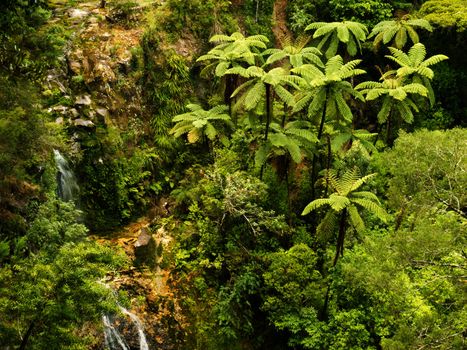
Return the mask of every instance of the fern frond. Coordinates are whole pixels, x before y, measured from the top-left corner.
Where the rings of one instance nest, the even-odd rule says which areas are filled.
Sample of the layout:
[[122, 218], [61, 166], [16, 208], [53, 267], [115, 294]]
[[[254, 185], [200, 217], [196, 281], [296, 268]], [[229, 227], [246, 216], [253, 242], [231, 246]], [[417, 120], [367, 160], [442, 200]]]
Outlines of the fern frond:
[[194, 128], [192, 129], [191, 129], [187, 136], [188, 142], [191, 143], [196, 143], [201, 137], [201, 133], [199, 129]]
[[412, 19], [407, 21], [407, 24], [411, 26], [419, 27], [428, 31], [431, 32], [433, 29], [429, 22], [427, 20], [423, 19]]
[[427, 67], [438, 63], [445, 60], [448, 60], [449, 58], [448, 56], [440, 54], [438, 54], [430, 57], [423, 62], [422, 61], [421, 66]]
[[355, 230], [359, 233], [363, 232], [365, 230], [365, 226], [363, 220], [358, 212], [357, 208], [355, 206], [351, 205], [347, 208], [350, 220], [350, 221]]
[[391, 97], [390, 96], [386, 96], [383, 100], [382, 106], [377, 116], [378, 122], [381, 124], [387, 121], [389, 117], [390, 113], [392, 109]]
[[328, 211], [323, 219], [320, 223], [317, 228], [317, 233], [318, 237], [321, 241], [326, 242], [330, 240], [331, 236], [337, 232], [338, 230], [338, 221], [339, 223], [338, 217], [334, 211], [330, 210], [331, 211]]
[[365, 183], [366, 183], [375, 177], [376, 177], [377, 174], [376, 173], [372, 173], [372, 174], [367, 175], [358, 179], [354, 181], [349, 190], [349, 192], [352, 192], [356, 190], [360, 187]]
[[332, 199], [328, 198], [324, 198], [320, 199], [317, 199], [309, 203], [304, 209], [301, 215], [303, 216], [309, 214], [310, 212], [319, 208], [326, 205], [332, 205], [333, 201]]
[[354, 198], [353, 197], [352, 202], [357, 204], [367, 210], [374, 215], [384, 222], [386, 222], [388, 216], [386, 212], [383, 208], [373, 201], [363, 198]]
[[341, 23], [336, 27], [337, 31], [337, 36], [340, 41], [344, 43], [346, 43], [348, 42], [350, 37], [350, 33], [349, 30], [345, 24]]
[[347, 122], [351, 123], [353, 119], [353, 116], [350, 108], [347, 104], [342, 95], [338, 93], [334, 95], [334, 99], [336, 103], [337, 107], [337, 108], [342, 116]]
[[257, 106], [261, 99], [265, 97], [266, 90], [265, 86], [261, 81], [257, 81], [253, 86], [253, 87], [249, 89], [247, 93], [245, 95], [245, 106], [246, 110], [251, 110], [255, 108]]
[[420, 64], [424, 59], [426, 55], [426, 50], [425, 46], [421, 43], [416, 43], [409, 49], [408, 56], [411, 62], [413, 67], [418, 67]]
[[407, 41], [407, 29], [403, 26], [399, 28], [399, 29], [396, 33], [394, 40], [396, 47], [400, 48], [404, 47]]
[[373, 201], [379, 204], [380, 204], [379, 198], [373, 193], [368, 191], [360, 191], [358, 192], [354, 192], [352, 193], [352, 197], [363, 198]]
[[337, 212], [339, 212], [343, 210], [345, 208], [349, 206], [351, 202], [350, 201], [346, 196], [342, 196], [334, 193], [330, 195], [329, 199], [332, 199], [331, 208]]
[[283, 59], [288, 56], [287, 55], [285, 52], [278, 50], [280, 52], [275, 52], [270, 55], [267, 59], [265, 63], [266, 64], [268, 65], [274, 63]]

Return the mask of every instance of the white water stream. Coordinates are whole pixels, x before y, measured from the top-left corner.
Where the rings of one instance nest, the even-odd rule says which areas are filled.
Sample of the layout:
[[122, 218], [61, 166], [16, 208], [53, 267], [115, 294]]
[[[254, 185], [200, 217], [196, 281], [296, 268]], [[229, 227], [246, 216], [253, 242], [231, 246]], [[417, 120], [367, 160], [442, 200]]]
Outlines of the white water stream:
[[70, 167], [68, 162], [58, 150], [54, 150], [54, 157], [58, 172], [57, 175], [57, 187], [58, 197], [64, 201], [69, 201], [76, 200], [79, 192], [79, 188], [74, 174]]

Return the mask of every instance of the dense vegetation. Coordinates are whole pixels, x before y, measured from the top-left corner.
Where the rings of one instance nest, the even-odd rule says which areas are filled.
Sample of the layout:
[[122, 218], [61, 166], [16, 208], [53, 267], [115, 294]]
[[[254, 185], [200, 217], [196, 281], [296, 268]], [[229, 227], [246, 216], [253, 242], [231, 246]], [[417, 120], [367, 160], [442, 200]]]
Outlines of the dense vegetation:
[[[122, 31], [145, 29], [137, 47], [131, 47], [129, 59], [118, 56], [123, 43], [102, 47], [62, 13], [81, 1], [10, 0], [0, 3], [0, 348], [99, 348], [101, 315], [117, 310], [116, 297], [102, 281], [129, 266], [119, 249], [96, 242], [96, 236], [106, 237], [144, 213], [160, 210], [156, 205], [164, 197], [166, 215], [158, 215], [149, 228], [153, 232], [163, 228], [172, 238], [159, 265], [168, 272], [173, 316], [165, 348], [190, 349], [464, 349], [467, 332], [466, 286], [467, 134], [465, 127], [467, 74], [465, 54], [467, 6], [462, 0], [394, 1], [313, 0], [265, 1], [110, 1], [95, 20]], [[53, 149], [59, 149], [73, 160], [81, 189], [79, 201], [65, 202], [58, 198]], [[138, 268], [156, 274], [152, 263]], [[80, 119], [68, 117], [63, 111], [76, 111]], [[88, 69], [94, 59], [100, 73]], [[81, 50], [80, 62], [72, 59]]]

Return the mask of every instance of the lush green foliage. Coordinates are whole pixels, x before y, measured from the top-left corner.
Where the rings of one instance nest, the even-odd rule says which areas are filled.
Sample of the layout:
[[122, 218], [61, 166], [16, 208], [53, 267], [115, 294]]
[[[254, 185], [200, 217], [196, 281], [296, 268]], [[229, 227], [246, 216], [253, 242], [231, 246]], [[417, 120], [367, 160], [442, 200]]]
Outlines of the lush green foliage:
[[[461, 349], [465, 347], [466, 301], [465, 277], [466, 179], [466, 132], [461, 128], [442, 130], [462, 123], [466, 103], [460, 99], [464, 86], [462, 3], [458, 2], [425, 1], [418, 20], [413, 12], [420, 2], [393, 1], [303, 0], [190, 1], [170, 0], [159, 3], [122, 1], [107, 4], [109, 17], [96, 17], [98, 24], [86, 22], [74, 45], [81, 45], [89, 27], [109, 26], [114, 34], [139, 33], [139, 19], [149, 23], [138, 47], [131, 49], [132, 57], [114, 62], [118, 82], [105, 85], [83, 83], [83, 76], [73, 75], [61, 91], [42, 82], [43, 72], [57, 64], [56, 55], [67, 34], [61, 27], [46, 22], [51, 14], [45, 1], [12, 0], [2, 3], [0, 58], [0, 332], [0, 348], [99, 348], [102, 344], [100, 316], [115, 309], [115, 296], [99, 281], [125, 267], [127, 261], [118, 252], [89, 240], [86, 225], [97, 235], [126, 223], [149, 208], [155, 217], [148, 230], [161, 240], [163, 273], [128, 269], [159, 289], [164, 282], [170, 290], [143, 306], [146, 314], [157, 314], [174, 327], [160, 339], [171, 338], [177, 349]], [[133, 87], [143, 95], [135, 115], [122, 110], [82, 127], [51, 113], [48, 107], [74, 107], [87, 116], [97, 103], [129, 98]], [[54, 197], [56, 171], [52, 163], [52, 148], [69, 151], [81, 186], [80, 211]], [[92, 95], [90, 108], [71, 105], [78, 92]], [[139, 293], [144, 283], [126, 280], [124, 286]], [[455, 11], [459, 23], [457, 27], [442, 14]], [[121, 86], [129, 87], [127, 95], [114, 97]], [[367, 28], [381, 50], [373, 51]], [[281, 23], [285, 9], [290, 22]], [[288, 24], [297, 37], [288, 36]], [[307, 27], [314, 38], [305, 36]], [[426, 125], [432, 130], [415, 130]], [[54, 1], [58, 11], [64, 5]]]

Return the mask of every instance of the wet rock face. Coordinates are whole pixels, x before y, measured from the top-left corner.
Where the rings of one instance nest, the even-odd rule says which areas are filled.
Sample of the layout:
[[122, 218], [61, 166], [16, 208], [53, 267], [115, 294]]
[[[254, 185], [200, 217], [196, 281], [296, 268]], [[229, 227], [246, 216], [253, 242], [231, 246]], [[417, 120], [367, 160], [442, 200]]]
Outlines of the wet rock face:
[[134, 245], [135, 251], [134, 249], [135, 255], [135, 265], [140, 266], [144, 264], [151, 268], [154, 268], [156, 264], [156, 253], [157, 245], [155, 240], [151, 234], [149, 233], [147, 228], [142, 228], [139, 236], [138, 237], [137, 241]]

